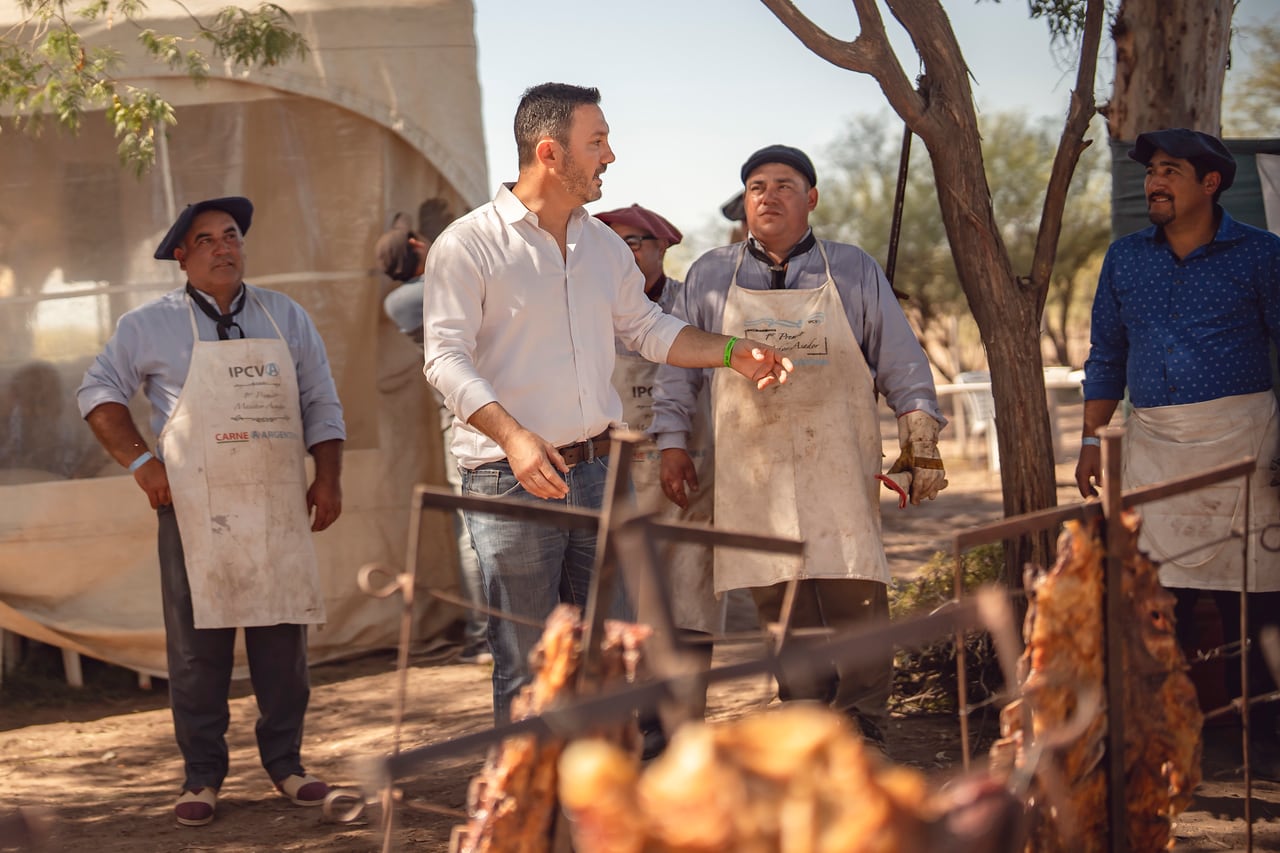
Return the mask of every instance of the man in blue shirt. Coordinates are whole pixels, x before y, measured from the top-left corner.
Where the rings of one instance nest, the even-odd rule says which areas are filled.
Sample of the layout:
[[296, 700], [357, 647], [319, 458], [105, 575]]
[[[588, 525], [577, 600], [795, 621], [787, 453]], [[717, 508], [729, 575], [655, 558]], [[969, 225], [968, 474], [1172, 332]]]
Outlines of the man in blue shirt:
[[[1249, 455], [1259, 459], [1250, 487], [1249, 632], [1280, 617], [1280, 555], [1262, 547], [1257, 531], [1280, 516], [1280, 492], [1271, 472], [1280, 462], [1280, 431], [1270, 369], [1270, 342], [1280, 341], [1280, 237], [1235, 221], [1217, 202], [1236, 176], [1236, 163], [1219, 139], [1204, 133], [1178, 128], [1140, 134], [1128, 156], [1146, 166], [1145, 192], [1152, 226], [1115, 241], [1106, 255], [1093, 305], [1090, 357], [1085, 364], [1083, 440], [1075, 478], [1083, 496], [1093, 495], [1101, 474], [1098, 430], [1108, 423], [1127, 387], [1134, 410], [1125, 427], [1123, 486], [1131, 488], [1190, 474]], [[1193, 608], [1202, 591], [1210, 591], [1218, 606], [1227, 640], [1241, 636], [1238, 597], [1244, 567], [1240, 544], [1227, 538], [1244, 511], [1243, 486], [1236, 481], [1148, 504], [1140, 546], [1161, 561], [1161, 582], [1177, 595], [1176, 626], [1185, 648], [1194, 640]], [[1274, 705], [1254, 710], [1254, 739], [1261, 747], [1254, 767], [1274, 777], [1280, 769]], [[1274, 688], [1259, 659], [1250, 678], [1253, 695]], [[1228, 689], [1239, 693], [1238, 669], [1228, 667]]]

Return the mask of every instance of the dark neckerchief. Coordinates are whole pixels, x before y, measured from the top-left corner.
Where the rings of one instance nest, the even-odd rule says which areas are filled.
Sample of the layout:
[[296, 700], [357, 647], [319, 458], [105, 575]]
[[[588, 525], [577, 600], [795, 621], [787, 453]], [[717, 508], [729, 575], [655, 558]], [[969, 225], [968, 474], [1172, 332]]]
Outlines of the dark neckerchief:
[[812, 249], [816, 241], [811, 229], [801, 241], [791, 249], [781, 263], [775, 263], [771, 256], [760, 247], [755, 237], [748, 237], [746, 244], [748, 252], [755, 258], [766, 264], [771, 274], [771, 289], [785, 289], [786, 285], [785, 281], [787, 265], [792, 258], [805, 253]]
[[221, 314], [188, 282], [186, 286], [186, 293], [205, 315], [216, 322], [219, 340], [230, 340], [230, 331], [233, 327], [239, 334], [239, 338], [245, 338], [244, 330], [235, 321], [235, 316], [243, 309], [247, 294], [247, 290], [242, 283], [238, 297], [233, 303], [231, 310], [225, 314]]
[[663, 275], [650, 290], [646, 291], [646, 294], [651, 301], [656, 303], [660, 301], [668, 281], [667, 277]]

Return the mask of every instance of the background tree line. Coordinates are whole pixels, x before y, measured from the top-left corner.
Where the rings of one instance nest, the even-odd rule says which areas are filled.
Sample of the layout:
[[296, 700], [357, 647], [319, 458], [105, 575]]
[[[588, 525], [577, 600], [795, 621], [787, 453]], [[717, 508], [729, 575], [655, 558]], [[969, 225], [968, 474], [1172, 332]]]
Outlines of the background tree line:
[[[931, 162], [923, 156], [912, 156], [906, 187], [894, 285], [908, 296], [903, 305], [937, 370], [949, 378], [961, 371], [985, 367], [985, 359], [952, 258], [952, 249], [938, 212], [936, 188]], [[858, 244], [883, 264], [887, 255], [901, 138], [901, 125], [887, 114], [853, 117], [841, 138], [826, 151], [819, 206], [813, 218], [815, 230], [824, 236]], [[1069, 192], [1043, 323], [1046, 362], [1079, 366], [1085, 354], [1079, 332], [1087, 327], [1091, 288], [1110, 238], [1110, 174], [1106, 146], [1091, 146], [1083, 155]], [[1016, 269], [1029, 268], [1059, 133], [1052, 119], [1033, 119], [1019, 113], [1001, 112], [982, 117], [982, 142], [995, 214]], [[1075, 334], [1074, 347], [1068, 345], [1073, 329]]]

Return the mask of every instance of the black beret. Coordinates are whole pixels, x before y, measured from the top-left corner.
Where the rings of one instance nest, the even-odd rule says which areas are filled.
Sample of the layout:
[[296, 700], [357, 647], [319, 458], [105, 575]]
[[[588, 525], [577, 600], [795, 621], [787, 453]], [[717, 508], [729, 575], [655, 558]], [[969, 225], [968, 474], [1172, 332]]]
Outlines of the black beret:
[[236, 196], [205, 200], [187, 206], [179, 215], [155, 251], [154, 258], [162, 260], [174, 260], [174, 250], [180, 246], [197, 215], [207, 210], [220, 210], [231, 216], [236, 223], [242, 235], [247, 234], [252, 221], [253, 205], [247, 198]]
[[1225, 190], [1232, 185], [1236, 172], [1236, 162], [1221, 140], [1209, 134], [1184, 128], [1174, 128], [1141, 133], [1128, 153], [1129, 158], [1147, 166], [1157, 150], [1161, 150], [1174, 157], [1188, 160], [1203, 170], [1220, 172], [1221, 178], [1220, 190]]
[[792, 167], [806, 178], [810, 186], [816, 186], [816, 173], [810, 158], [802, 151], [793, 147], [782, 145], [770, 145], [755, 152], [746, 161], [742, 167], [741, 174], [741, 179], [745, 185], [750, 174], [759, 166], [768, 163], [779, 163]]
[[746, 217], [745, 214], [745, 191], [741, 191], [723, 204], [720, 209], [723, 215], [729, 220], [733, 222], [744, 222]]

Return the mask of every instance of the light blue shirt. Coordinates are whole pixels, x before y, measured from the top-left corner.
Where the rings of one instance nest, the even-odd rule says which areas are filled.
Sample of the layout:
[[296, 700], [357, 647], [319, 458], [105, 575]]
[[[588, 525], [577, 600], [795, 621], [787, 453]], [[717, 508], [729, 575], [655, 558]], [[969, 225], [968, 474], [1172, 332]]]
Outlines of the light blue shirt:
[[[849, 323], [873, 377], [875, 387], [897, 416], [920, 409], [944, 424], [928, 360], [877, 262], [857, 246], [823, 240], [833, 278]], [[743, 251], [742, 243], [710, 250], [693, 264], [674, 303], [672, 314], [694, 326], [715, 333], [723, 333], [723, 314], [735, 267], [742, 256], [736, 279], [739, 286], [751, 290], [769, 290], [771, 282], [770, 271], [762, 261]], [[704, 381], [710, 381], [710, 371], [663, 365], [658, 371], [654, 392], [654, 420], [650, 430], [660, 449], [683, 447], [694, 414], [696, 397]], [[788, 290], [818, 288], [827, 281], [827, 267], [816, 245], [808, 251], [789, 260], [784, 281]]]
[[[193, 345], [190, 317], [194, 314], [200, 341], [218, 341], [215, 322], [190, 303], [182, 287], [121, 315], [112, 338], [90, 366], [76, 396], [82, 417], [98, 406], [110, 402], [126, 405], [140, 386], [152, 407], [151, 428], [158, 437], [172, 412], [187, 378]], [[346, 438], [343, 415], [322, 339], [305, 310], [287, 295], [249, 285], [243, 310], [235, 318], [247, 338], [278, 338], [274, 320], [292, 353], [297, 374], [305, 444], [309, 448], [323, 441]]]

